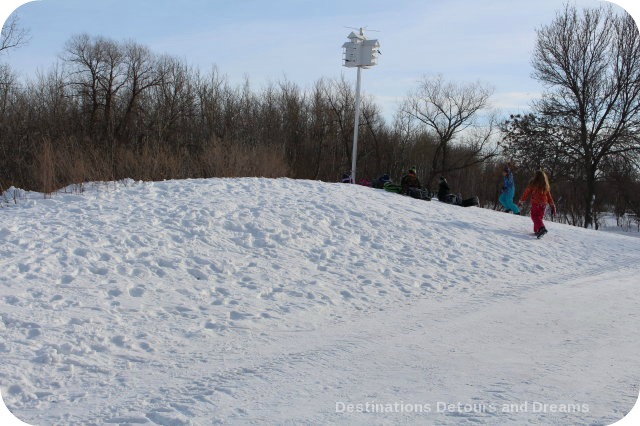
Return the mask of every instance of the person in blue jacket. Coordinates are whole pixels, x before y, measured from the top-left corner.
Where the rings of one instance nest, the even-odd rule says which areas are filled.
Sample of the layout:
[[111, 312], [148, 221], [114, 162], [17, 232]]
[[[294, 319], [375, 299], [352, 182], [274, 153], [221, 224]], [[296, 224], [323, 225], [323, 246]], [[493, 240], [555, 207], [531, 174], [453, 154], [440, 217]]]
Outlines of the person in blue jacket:
[[517, 205], [513, 201], [515, 193], [515, 187], [513, 175], [508, 165], [503, 168], [503, 176], [504, 180], [502, 189], [501, 193], [499, 197], [499, 201], [504, 208], [506, 212], [512, 212], [515, 214], [520, 214], [520, 211]]

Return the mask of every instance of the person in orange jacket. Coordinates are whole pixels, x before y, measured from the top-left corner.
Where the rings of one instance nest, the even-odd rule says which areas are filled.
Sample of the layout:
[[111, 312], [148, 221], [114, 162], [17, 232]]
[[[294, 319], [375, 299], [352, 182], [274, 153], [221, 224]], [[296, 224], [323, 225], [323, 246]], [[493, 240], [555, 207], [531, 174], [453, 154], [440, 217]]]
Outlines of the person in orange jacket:
[[518, 203], [520, 207], [530, 196], [531, 198], [531, 216], [534, 226], [534, 232], [539, 239], [548, 232], [542, 220], [548, 204], [550, 206], [552, 215], [556, 215], [556, 209], [554, 201], [551, 195], [549, 181], [546, 173], [542, 170], [538, 170], [530, 181]]

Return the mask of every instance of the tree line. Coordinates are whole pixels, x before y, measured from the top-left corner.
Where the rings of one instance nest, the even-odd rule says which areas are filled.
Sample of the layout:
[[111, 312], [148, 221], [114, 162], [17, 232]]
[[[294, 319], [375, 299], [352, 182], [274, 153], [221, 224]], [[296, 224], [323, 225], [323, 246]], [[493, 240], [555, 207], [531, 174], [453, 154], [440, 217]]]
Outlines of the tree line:
[[[215, 68], [206, 74], [174, 57], [154, 54], [146, 47], [132, 41], [121, 42], [83, 34], [74, 36], [67, 42], [58, 64], [32, 81], [23, 82], [6, 67], [0, 77], [0, 146], [3, 184], [47, 192], [73, 182], [130, 178], [148, 180], [195, 177], [240, 176], [288, 177], [336, 181], [350, 168], [354, 115], [354, 90], [346, 80], [319, 80], [310, 88], [302, 88], [286, 79], [258, 90], [252, 88], [249, 81], [234, 86]], [[398, 178], [412, 165], [419, 164], [426, 182], [438, 174], [479, 164], [479, 159], [494, 155], [485, 153], [486, 140], [456, 143], [449, 134], [443, 138], [416, 124], [400, 113], [392, 124], [387, 124], [372, 99], [365, 96], [363, 100], [358, 162], [363, 175], [371, 179], [386, 173]], [[487, 95], [482, 94], [481, 105], [486, 106]], [[435, 84], [445, 85], [438, 77]]]
[[[145, 180], [250, 176], [281, 177], [335, 181], [350, 169], [354, 114], [354, 88], [345, 79], [320, 79], [311, 87], [303, 88], [285, 79], [256, 90], [248, 80], [235, 86], [215, 68], [205, 73], [175, 57], [156, 54], [138, 43], [82, 34], [71, 37], [63, 48], [58, 63], [32, 80], [23, 81], [5, 64], [0, 69], [0, 185], [49, 192], [73, 183], [129, 178]], [[433, 189], [439, 175], [446, 175], [457, 191], [478, 196], [486, 207], [497, 208], [502, 165], [512, 163], [521, 190], [532, 171], [541, 167], [549, 172], [564, 221], [588, 227], [597, 221], [597, 210], [638, 211], [640, 94], [640, 53], [637, 28], [630, 16], [614, 13], [611, 7], [579, 10], [567, 4], [552, 23], [537, 30], [537, 41], [532, 61], [533, 77], [545, 84], [546, 92], [527, 112], [500, 119], [491, 109], [492, 88], [488, 84], [449, 82], [443, 76], [424, 77], [400, 106], [391, 122], [386, 122], [373, 99], [365, 95], [361, 110], [358, 161], [359, 175], [372, 179], [385, 173], [397, 180], [414, 164], [423, 183]], [[16, 36], [25, 37], [12, 22], [11, 32], [3, 30], [2, 46], [15, 47]]]

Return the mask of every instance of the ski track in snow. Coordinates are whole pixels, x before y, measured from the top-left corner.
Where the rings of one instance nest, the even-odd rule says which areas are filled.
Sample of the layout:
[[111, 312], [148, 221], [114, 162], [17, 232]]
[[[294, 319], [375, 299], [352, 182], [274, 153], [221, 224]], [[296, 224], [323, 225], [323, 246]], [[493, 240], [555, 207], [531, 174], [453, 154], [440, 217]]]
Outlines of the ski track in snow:
[[[640, 250], [637, 239], [548, 223], [549, 234], [542, 240], [532, 239], [530, 218], [416, 200], [362, 187], [306, 181], [252, 178], [175, 181], [100, 185], [82, 194], [58, 194], [47, 200], [33, 196], [20, 204], [0, 209], [0, 383], [5, 404], [22, 420], [36, 424], [207, 424], [214, 421], [384, 424], [423, 421], [436, 424], [519, 423], [610, 423], [622, 417], [638, 398], [638, 294], [632, 283], [639, 270]], [[514, 403], [532, 401], [589, 403], [590, 413], [454, 413], [406, 414], [336, 413], [337, 402], [358, 403], [369, 401]]]

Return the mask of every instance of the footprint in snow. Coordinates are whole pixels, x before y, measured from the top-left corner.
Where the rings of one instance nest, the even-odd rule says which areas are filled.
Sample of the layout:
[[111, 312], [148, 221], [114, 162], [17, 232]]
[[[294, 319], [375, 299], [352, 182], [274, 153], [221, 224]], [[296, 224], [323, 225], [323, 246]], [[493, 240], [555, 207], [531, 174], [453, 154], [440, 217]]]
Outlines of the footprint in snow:
[[122, 348], [124, 347], [128, 347], [127, 343], [127, 339], [125, 336], [119, 335], [112, 338], [111, 337], [111, 342], [115, 345]]
[[344, 290], [339, 293], [346, 299], [347, 299], [355, 297], [348, 291]]
[[77, 256], [83, 257], [87, 257], [89, 253], [89, 250], [85, 248], [76, 248], [73, 253]]
[[151, 353], [156, 351], [146, 342], [141, 342], [140, 344], [139, 342], [139, 347], [147, 352]]
[[2, 299], [4, 299], [5, 303], [15, 306], [19, 304], [20, 300], [18, 297], [14, 296], [6, 296]]
[[33, 339], [38, 337], [42, 334], [41, 330], [38, 325], [38, 328], [32, 328], [28, 330], [27, 337], [29, 339]]
[[110, 290], [106, 293], [111, 297], [118, 297], [124, 293], [122, 291], [117, 289], [112, 289], [114, 290]]
[[90, 272], [91, 272], [96, 275], [104, 276], [108, 274], [109, 272], [110, 271], [106, 268], [102, 267], [97, 267], [99, 268], [90, 268]]
[[226, 326], [222, 324], [217, 323], [213, 321], [208, 321], [204, 324], [204, 328], [207, 329], [211, 330], [222, 331], [226, 329]]
[[69, 284], [74, 281], [75, 278], [73, 276], [69, 275], [64, 275], [59, 279], [60, 284], [65, 285]]
[[192, 275], [195, 279], [200, 280], [207, 280], [207, 275], [201, 271], [197, 269], [189, 269], [188, 271], [190, 275]]
[[241, 320], [245, 319], [251, 315], [243, 313], [236, 311], [231, 311], [229, 314], [229, 319], [232, 320]]
[[173, 410], [167, 409], [158, 409], [158, 410], [150, 412], [146, 414], [146, 418], [153, 422], [157, 424], [166, 425], [172, 425], [178, 426], [192, 424], [187, 418], [183, 419], [182, 416]]
[[145, 288], [140, 286], [138, 286], [128, 290], [131, 297], [141, 297], [143, 296], [145, 292]]

